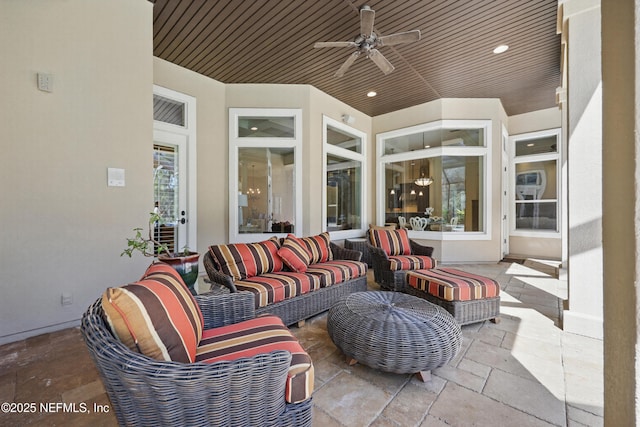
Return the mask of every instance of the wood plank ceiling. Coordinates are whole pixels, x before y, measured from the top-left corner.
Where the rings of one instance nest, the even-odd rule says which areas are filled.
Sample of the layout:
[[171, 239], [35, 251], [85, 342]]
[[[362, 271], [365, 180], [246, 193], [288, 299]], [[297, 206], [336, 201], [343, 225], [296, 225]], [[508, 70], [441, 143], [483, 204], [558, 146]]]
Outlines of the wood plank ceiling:
[[[556, 34], [557, 0], [295, 0], [291, 1], [273, 0], [154, 0], [153, 55], [225, 83], [309, 84], [370, 116], [375, 116], [441, 98], [500, 98], [508, 116], [555, 106], [555, 90], [561, 83], [560, 58], [560, 36]], [[370, 59], [360, 56], [343, 77], [334, 77], [335, 73], [355, 48], [313, 48], [316, 41], [352, 41], [359, 33], [359, 8], [366, 4], [375, 10], [374, 30], [378, 36], [417, 29], [423, 34], [421, 40], [413, 43], [379, 47], [380, 52], [395, 66], [395, 71], [385, 76]], [[500, 44], [506, 44], [511, 48], [501, 55], [491, 51]], [[365, 95], [373, 89], [378, 95], [371, 99]]]

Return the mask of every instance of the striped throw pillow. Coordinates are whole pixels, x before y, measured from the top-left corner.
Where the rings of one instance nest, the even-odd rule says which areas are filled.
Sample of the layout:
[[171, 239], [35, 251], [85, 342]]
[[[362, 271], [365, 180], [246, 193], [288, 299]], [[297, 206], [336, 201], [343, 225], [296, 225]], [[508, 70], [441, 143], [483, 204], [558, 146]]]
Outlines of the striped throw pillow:
[[300, 273], [304, 273], [311, 261], [311, 255], [307, 249], [305, 243], [292, 234], [289, 234], [284, 241], [277, 253], [282, 259], [283, 263], [293, 271]]
[[330, 246], [330, 236], [328, 232], [325, 232], [318, 235], [307, 237], [301, 239], [306, 246], [308, 251], [311, 255], [310, 264], [314, 264], [333, 260], [333, 255]]
[[128, 347], [156, 360], [173, 361], [188, 363], [195, 361], [196, 349], [202, 337], [203, 331], [203, 323], [202, 314], [195, 300], [177, 272], [167, 264], [154, 264], [147, 271], [142, 280], [116, 288], [108, 288], [102, 296], [102, 305], [107, 321], [116, 337]]
[[283, 265], [282, 260], [277, 254], [281, 244], [276, 236], [268, 240], [256, 243], [246, 244], [239, 244], [218, 245], [210, 246], [209, 250], [220, 271], [236, 280], [241, 280], [265, 273], [282, 271]]
[[369, 243], [373, 246], [381, 249], [388, 255], [411, 255], [411, 250], [407, 229], [390, 230], [370, 229], [368, 231], [368, 237]]

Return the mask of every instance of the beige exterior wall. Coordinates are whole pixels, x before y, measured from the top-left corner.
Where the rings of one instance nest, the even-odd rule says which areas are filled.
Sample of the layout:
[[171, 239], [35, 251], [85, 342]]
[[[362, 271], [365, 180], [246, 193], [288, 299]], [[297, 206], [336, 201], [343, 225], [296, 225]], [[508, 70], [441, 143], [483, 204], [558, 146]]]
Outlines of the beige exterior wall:
[[639, 251], [640, 221], [639, 149], [640, 145], [640, 98], [638, 90], [638, 71], [640, 67], [640, 0], [621, 2], [614, 0], [602, 0], [602, 29], [603, 137], [602, 141], [603, 155], [603, 220], [604, 291], [604, 426], [637, 426], [640, 420], [640, 390], [638, 372], [640, 357], [639, 338], [640, 302], [638, 296], [640, 261]]
[[[79, 0], [0, 1], [0, 76], [3, 154], [0, 158], [0, 180], [3, 184], [0, 237], [0, 287], [2, 294], [0, 301], [0, 344], [75, 324], [86, 309], [105, 289], [139, 277], [149, 260], [142, 257], [131, 259], [119, 257], [134, 226], [145, 226], [152, 201], [149, 148], [152, 135], [152, 4], [143, 0], [116, 0], [105, 2]], [[125, 169], [125, 187], [107, 187], [107, 171], [109, 167]], [[53, 74], [53, 93], [40, 91], [35, 84], [38, 71]], [[61, 306], [62, 293], [71, 294], [72, 305]]]

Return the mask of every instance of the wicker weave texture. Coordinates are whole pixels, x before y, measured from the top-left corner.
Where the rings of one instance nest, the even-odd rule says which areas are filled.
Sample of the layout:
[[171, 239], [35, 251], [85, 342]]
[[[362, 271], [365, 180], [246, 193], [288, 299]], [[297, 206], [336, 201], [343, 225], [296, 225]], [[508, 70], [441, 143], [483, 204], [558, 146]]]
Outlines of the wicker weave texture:
[[[339, 299], [353, 292], [366, 291], [367, 287], [366, 276], [357, 278], [288, 299], [256, 309], [256, 315], [271, 314], [280, 317], [285, 325], [291, 325], [327, 310]], [[238, 292], [231, 277], [222, 273], [217, 268], [209, 251], [203, 257], [204, 266], [210, 280], [226, 287], [233, 293]], [[362, 252], [344, 248], [331, 243], [331, 249], [334, 260], [346, 260], [361, 261]]]
[[443, 300], [421, 290], [408, 286], [402, 292], [424, 299], [445, 309], [462, 325], [497, 319], [500, 313], [500, 297], [489, 298], [477, 300], [465, 301], [449, 301]]
[[379, 291], [354, 293], [339, 301], [329, 310], [327, 326], [330, 337], [345, 355], [373, 368], [388, 372], [399, 373], [413, 373], [432, 370], [444, 365], [454, 358], [461, 348], [462, 336], [460, 326], [447, 311], [426, 301], [403, 293]]
[[[403, 291], [406, 286], [406, 274], [408, 270], [391, 270], [388, 255], [381, 249], [367, 243], [367, 245], [374, 272], [374, 280], [380, 285], [382, 289], [393, 291]], [[421, 245], [410, 238], [411, 254], [413, 255], [432, 256], [434, 248], [433, 247]]]
[[[187, 364], [157, 361], [130, 350], [112, 335], [104, 322], [101, 301], [97, 300], [82, 317], [81, 330], [90, 353], [99, 370], [113, 409], [120, 425], [145, 426], [311, 426], [312, 416], [312, 399], [298, 404], [285, 404], [284, 397], [286, 378], [292, 355], [285, 351], [278, 351], [229, 362]], [[241, 320], [253, 311], [253, 306], [242, 303], [239, 311], [232, 307], [235, 300], [253, 301], [251, 295], [231, 294], [197, 298], [206, 320], [211, 323], [236, 323], [232, 318], [236, 313]], [[207, 312], [217, 307], [231, 318], [221, 321], [218, 316]]]

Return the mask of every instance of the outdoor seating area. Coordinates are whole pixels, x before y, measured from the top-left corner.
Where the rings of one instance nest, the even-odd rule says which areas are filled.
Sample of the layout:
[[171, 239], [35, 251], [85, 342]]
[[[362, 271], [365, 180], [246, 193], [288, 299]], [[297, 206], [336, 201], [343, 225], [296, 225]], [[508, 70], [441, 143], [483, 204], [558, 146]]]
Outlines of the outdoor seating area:
[[[461, 345], [455, 356], [444, 365], [432, 370], [431, 381], [422, 382], [412, 373], [401, 374], [385, 372], [361, 363], [350, 365], [342, 352], [333, 342], [328, 332], [328, 312], [309, 319], [304, 327], [290, 330], [314, 362], [315, 383], [312, 401], [312, 426], [357, 426], [390, 425], [396, 426], [467, 425], [487, 426], [502, 425], [585, 425], [594, 426], [603, 425], [602, 369], [602, 341], [563, 332], [558, 326], [561, 302], [566, 292], [566, 283], [520, 264], [499, 263], [455, 266], [461, 270], [495, 279], [501, 286], [501, 323], [479, 322], [461, 327]], [[0, 397], [5, 401], [59, 401], [79, 405], [84, 402], [93, 410], [89, 413], [44, 413], [0, 414], [0, 425], [44, 424], [89, 425], [116, 426], [117, 421], [112, 404], [77, 327], [0, 346], [3, 385]], [[188, 387], [178, 395], [185, 405], [200, 406], [207, 403], [204, 399], [188, 398], [182, 393], [192, 393]], [[370, 270], [368, 274], [368, 291], [380, 291]], [[201, 293], [210, 285], [202, 280], [198, 283]]]

